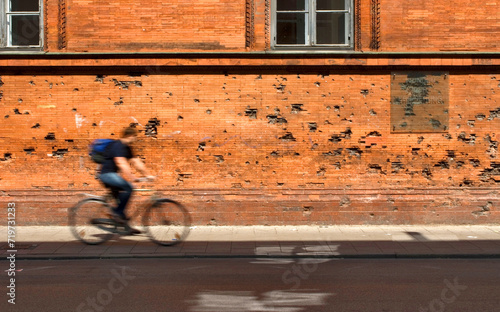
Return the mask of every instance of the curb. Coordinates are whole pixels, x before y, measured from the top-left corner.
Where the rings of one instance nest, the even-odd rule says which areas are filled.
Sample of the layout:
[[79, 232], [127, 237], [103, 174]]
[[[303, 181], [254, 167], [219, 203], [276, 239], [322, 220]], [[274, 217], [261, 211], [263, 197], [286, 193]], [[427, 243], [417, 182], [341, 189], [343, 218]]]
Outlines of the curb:
[[[39, 256], [31, 256], [27, 255], [23, 256], [16, 255], [16, 260], [99, 260], [122, 259], [500, 259], [500, 254], [361, 254], [331, 255], [200, 255], [138, 255], [122, 254], [124, 255], [101, 255], [89, 256], [67, 255], [53, 256], [55, 255]], [[1, 257], [0, 261], [8, 261], [7, 257]]]

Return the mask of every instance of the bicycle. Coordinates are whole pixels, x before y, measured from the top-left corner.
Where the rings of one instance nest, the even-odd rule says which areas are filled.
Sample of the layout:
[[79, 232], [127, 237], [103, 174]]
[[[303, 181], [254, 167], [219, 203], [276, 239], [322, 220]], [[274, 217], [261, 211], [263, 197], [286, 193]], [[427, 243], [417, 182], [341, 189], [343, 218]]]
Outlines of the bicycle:
[[[130, 235], [130, 226], [126, 223], [121, 223], [114, 220], [112, 216], [112, 210], [110, 202], [114, 199], [110, 190], [106, 196], [98, 196], [91, 194], [82, 194], [88, 197], [81, 200], [75, 205], [69, 209], [69, 224], [73, 235], [82, 242], [91, 245], [97, 245], [109, 240], [116, 234], [121, 235]], [[144, 211], [142, 219], [142, 224], [145, 232], [153, 242], [165, 246], [169, 246], [177, 244], [185, 240], [188, 235], [190, 230], [191, 220], [190, 214], [182, 204], [176, 201], [166, 198], [162, 198], [160, 194], [151, 189], [134, 189], [135, 192], [146, 191], [153, 191], [153, 193], [142, 209], [138, 209], [132, 216], [132, 219], [136, 219], [140, 212]]]

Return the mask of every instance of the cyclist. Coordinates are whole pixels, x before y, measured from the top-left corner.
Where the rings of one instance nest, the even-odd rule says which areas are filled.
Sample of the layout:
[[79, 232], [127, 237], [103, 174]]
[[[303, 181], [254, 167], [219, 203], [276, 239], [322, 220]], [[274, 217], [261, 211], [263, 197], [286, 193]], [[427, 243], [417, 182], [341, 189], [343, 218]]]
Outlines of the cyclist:
[[[131, 182], [138, 180], [132, 172], [131, 165], [137, 169], [141, 173], [149, 180], [153, 180], [154, 176], [149, 175], [145, 165], [139, 158], [134, 156], [130, 145], [137, 139], [138, 132], [135, 128], [127, 127], [123, 131], [120, 139], [110, 143], [106, 150], [106, 159], [102, 165], [99, 176], [99, 179], [104, 183], [106, 187], [110, 188], [117, 202], [117, 206], [113, 210], [113, 219], [117, 222], [128, 226], [129, 219], [125, 213], [126, 208], [133, 191], [133, 187]], [[130, 228], [131, 234], [137, 234], [141, 233], [138, 229]]]

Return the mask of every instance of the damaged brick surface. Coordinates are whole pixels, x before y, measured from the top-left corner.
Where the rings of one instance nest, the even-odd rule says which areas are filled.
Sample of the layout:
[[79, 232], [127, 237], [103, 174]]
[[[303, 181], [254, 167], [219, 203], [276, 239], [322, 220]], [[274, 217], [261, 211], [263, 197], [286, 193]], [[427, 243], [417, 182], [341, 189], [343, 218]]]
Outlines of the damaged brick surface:
[[[229, 74], [222, 72], [218, 74], [184, 73], [131, 76], [107, 72], [103, 75], [2, 75], [0, 90], [3, 96], [0, 102], [3, 116], [10, 115], [0, 124], [0, 162], [2, 190], [7, 192], [36, 191], [36, 195], [24, 197], [23, 214], [34, 221], [35, 212], [45, 222], [59, 222], [78, 192], [103, 190], [95, 177], [96, 166], [87, 156], [89, 143], [96, 138], [117, 138], [122, 127], [132, 124], [139, 130], [140, 139], [134, 149], [159, 178], [158, 187], [187, 204], [192, 211], [195, 224], [242, 224], [375, 223], [438, 222], [478, 223], [499, 221], [500, 161], [498, 151], [500, 128], [498, 113], [500, 89], [498, 76], [488, 74], [461, 74], [447, 73], [448, 97], [447, 113], [434, 118], [448, 127], [436, 129], [427, 122], [424, 131], [417, 130], [417, 123], [410, 132], [393, 131], [392, 106], [399, 105], [399, 118], [418, 117], [432, 91], [408, 94], [409, 86], [419, 84], [425, 88], [433, 83], [419, 80], [403, 88], [409, 74], [397, 84], [398, 91], [417, 98], [413, 103], [413, 112], [403, 104], [394, 104], [392, 72], [340, 73], [286, 73], [274, 74], [239, 71]], [[49, 190], [64, 192], [56, 204], [42, 198]], [[117, 82], [137, 81], [127, 87]], [[36, 178], [19, 180], [20, 176]], [[277, 91], [279, 83], [286, 86]], [[45, 204], [50, 210], [39, 209]]]

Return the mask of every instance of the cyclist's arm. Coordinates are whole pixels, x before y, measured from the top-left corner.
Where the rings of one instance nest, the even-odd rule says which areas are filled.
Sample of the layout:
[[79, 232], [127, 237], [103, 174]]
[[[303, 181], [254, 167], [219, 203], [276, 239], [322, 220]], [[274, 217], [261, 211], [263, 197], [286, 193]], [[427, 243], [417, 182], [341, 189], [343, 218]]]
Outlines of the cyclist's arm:
[[135, 157], [130, 160], [130, 161], [133, 166], [141, 173], [145, 176], [150, 177], [150, 174], [149, 174], [145, 165], [139, 158]]
[[114, 159], [115, 163], [120, 170], [123, 176], [130, 181], [132, 181], [136, 180], [136, 178], [132, 173], [132, 171], [128, 161], [127, 158], [123, 157], [114, 157]]

